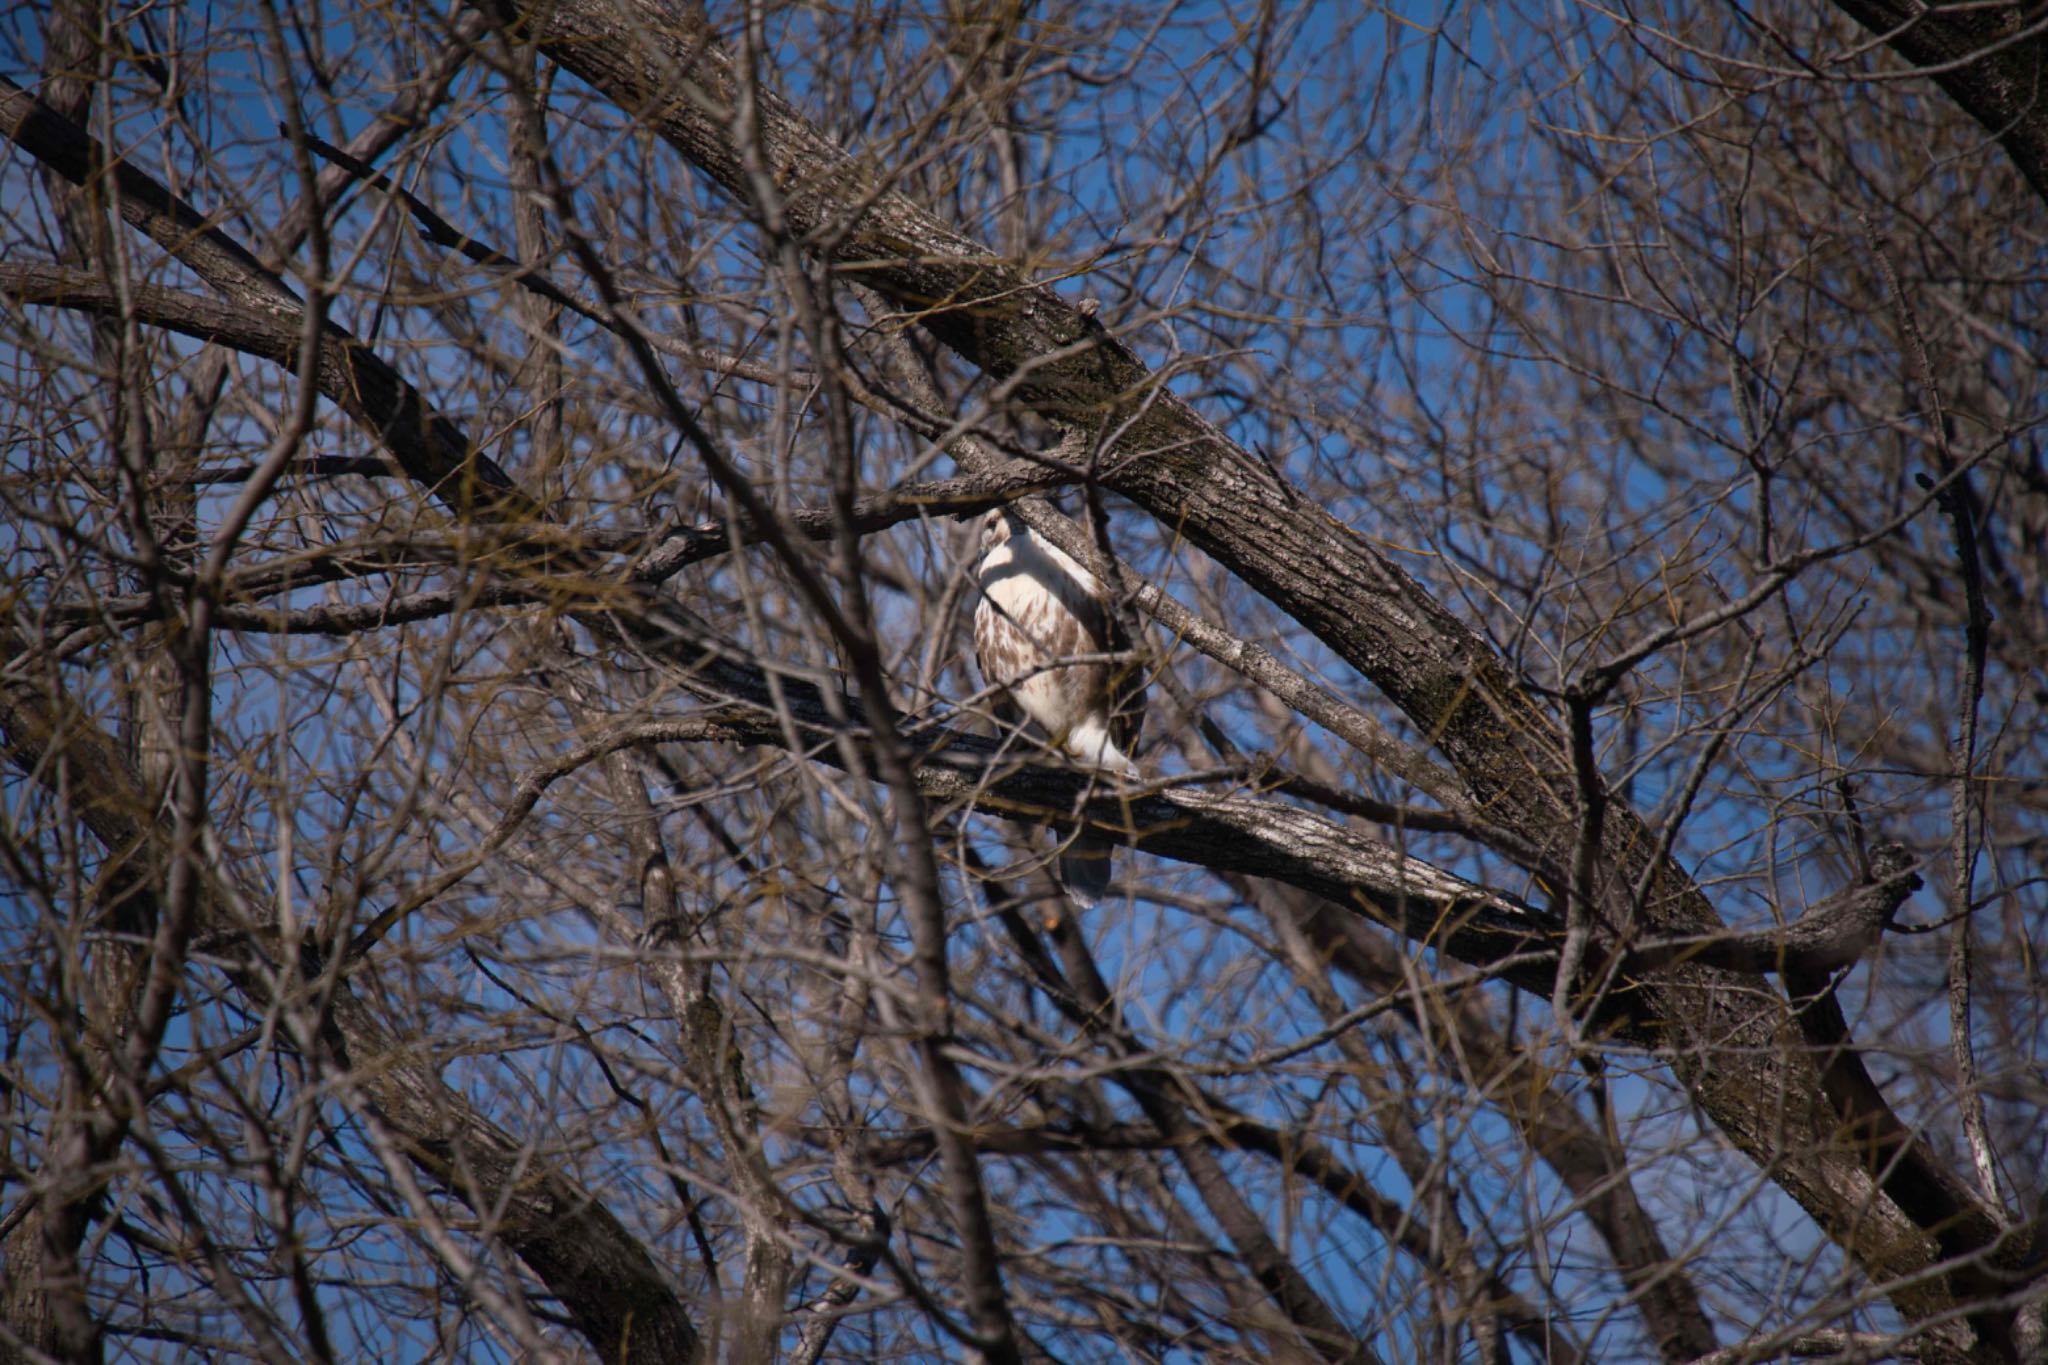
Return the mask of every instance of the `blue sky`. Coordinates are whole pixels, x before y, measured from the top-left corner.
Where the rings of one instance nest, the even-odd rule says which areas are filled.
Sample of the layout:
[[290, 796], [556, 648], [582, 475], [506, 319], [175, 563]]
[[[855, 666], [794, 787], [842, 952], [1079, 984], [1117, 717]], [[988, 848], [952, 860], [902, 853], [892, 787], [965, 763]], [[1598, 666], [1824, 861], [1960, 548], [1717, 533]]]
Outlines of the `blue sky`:
[[[1102, 70], [1136, 60], [1136, 80], [1044, 111], [1027, 190], [1060, 246], [1047, 267], [1087, 267], [1060, 287], [1093, 298], [1156, 364], [1203, 357], [1171, 382], [1242, 441], [1329, 494], [1332, 513], [1396, 551], [1432, 588], [1455, 594], [1457, 553], [1542, 562], [1547, 546], [1502, 543], [1487, 524], [1431, 523], [1421, 511], [1433, 414], [1455, 429], [1478, 349], [1519, 344], [1474, 285], [1467, 245], [1417, 228], [1434, 195], [1456, 195], [1468, 177], [1496, 186], [1554, 171], [1531, 121], [1584, 114], [1540, 77], [1560, 35], [1534, 31], [1510, 11], [1458, 12], [1440, 35], [1432, 12], [1358, 14], [1331, 5], [1280, 15], [1271, 54], [1272, 88], [1250, 101], [1241, 17], [1211, 5], [1153, 31], [1094, 34], [1084, 56]], [[214, 48], [196, 129], [181, 128], [162, 109], [139, 106], [120, 125], [143, 164], [172, 166], [204, 187], [255, 186], [234, 211], [264, 222], [291, 190], [274, 135], [279, 88], [303, 92], [322, 135], [341, 142], [381, 103], [391, 70], [345, 59], [360, 29], [381, 43], [394, 18], [383, 11], [326, 12], [322, 27], [292, 32], [296, 70], [283, 82], [262, 58], [252, 15], [206, 4], [165, 13], [187, 42]], [[1255, 917], [1224, 930], [1161, 897], [1129, 914], [1090, 923], [1106, 973], [1129, 989], [1135, 1026], [1155, 1040], [1201, 1037], [1226, 1050], [1232, 1000], [1254, 1001], [1275, 1029], [1312, 1029], [1317, 1017], [1279, 969], [1244, 965]], [[1681, 531], [1735, 436], [1732, 406], [1645, 416], [1645, 430], [1617, 434], [1609, 410], [1575, 411], [1545, 408], [1557, 429], [1496, 433], [1500, 442], [1580, 441], [1607, 481], [1609, 524], [1582, 527], [1586, 544], [1623, 525]], [[1646, 1166], [1645, 1194], [1678, 1234], [1735, 1203], [1738, 1229], [1832, 1272], [1832, 1253], [1774, 1187], [1748, 1188], [1748, 1164], [1690, 1136], [1693, 1121], [1656, 1066], [1644, 1082], [1617, 1065], [1613, 1102], [1640, 1134], [1680, 1133], [1686, 1152]], [[321, 768], [349, 741], [322, 726], [347, 670], [315, 669], [282, 693], [263, 661], [273, 646], [253, 639], [222, 644], [222, 745], [249, 763]], [[1286, 1230], [1299, 1260], [1331, 1297], [1368, 1321], [1405, 1274], [1358, 1225], [1306, 1219]], [[473, 116], [407, 168], [445, 211], [504, 223], [499, 119]], [[811, 53], [802, 12], [787, 18], [787, 92], [801, 104], [814, 83], [858, 70], [878, 98], [871, 117], [836, 130], [858, 147], [887, 146], [904, 119], [879, 56]], [[1485, 1166], [1501, 1135], [1489, 1113], [1454, 1106], [1441, 1139], [1482, 1200], [1556, 1209], [1562, 1198], [1543, 1170]], [[1750, 873], [1771, 812], [1731, 800], [1701, 809], [1679, 851], [1704, 876]], [[420, 382], [456, 394], [470, 358], [431, 324], [351, 303], [350, 324], [391, 343]], [[1229, 602], [1240, 624], [1345, 695], [1375, 705], [1371, 690], [1313, 641], [1240, 591]], [[293, 808], [307, 900], [321, 896], [320, 874], [361, 854], [340, 854], [342, 794], [323, 792]], [[1144, 568], [1192, 594], [1200, 568], [1128, 513], [1119, 518], [1120, 545]], [[1560, 1297], [1599, 1306], [1613, 1289], [1580, 1252], [1588, 1234], [1565, 1219], [1558, 1228]], [[1278, 281], [1266, 271], [1271, 234], [1313, 229], [1330, 235], [1315, 269]], [[12, 252], [34, 239], [37, 195], [19, 158], [0, 168]], [[1490, 200], [1484, 245], [1496, 252], [1549, 230], [1507, 199]], [[1263, 1082], [1272, 1114], [1313, 1115], [1325, 1078], [1283, 1073]], [[698, 278], [758, 273], [750, 239], [720, 234], [697, 262]], [[1672, 479], [1630, 459], [1627, 440], [1662, 441], [1695, 454], [1700, 480]], [[0, 63], [22, 80], [35, 67], [34, 17], [17, 9]], [[1702, 340], [1642, 323], [1613, 344], [1691, 356]], [[455, 1064], [450, 1078], [494, 1097], [512, 1074], [488, 1057]], [[1266, 133], [1198, 173], [1244, 111], [1275, 120]], [[1406, 1184], [1380, 1152], [1353, 1145], [1344, 1154], [1398, 1198]], [[582, 922], [564, 913], [529, 927], [538, 944], [588, 941]], [[1833, 867], [1794, 848], [1778, 862], [1822, 893]], [[1648, 767], [1632, 795], [1647, 808], [1665, 798], [1680, 770]], [[1503, 382], [1540, 394], [1556, 371], [1535, 361], [1501, 369]], [[1766, 913], [1752, 880], [1719, 895], [1730, 919]], [[516, 1003], [450, 960], [480, 1013]], [[534, 1074], [603, 1091], [592, 1076], [562, 1077], [575, 1053], [543, 1051]], [[1759, 784], [1810, 780], [1797, 757], [1765, 755]], [[632, 239], [618, 249], [635, 267], [664, 268], [666, 242]], [[653, 187], [687, 199], [691, 176], [656, 153]], [[1295, 203], [1265, 203], [1264, 186], [1297, 179], [1313, 157], [1316, 174]], [[1315, 410], [1282, 414], [1260, 400], [1283, 377]], [[1259, 720], [1241, 695], [1215, 708], [1224, 723], [1255, 737]], [[1425, 850], [1474, 875], [1499, 872], [1491, 860], [1431, 844]], [[1163, 891], [1207, 889], [1205, 874], [1158, 866]], [[928, 561], [947, 552], [942, 529], [900, 533]], [[373, 1321], [362, 1345], [401, 1360], [430, 1344], [377, 1340]], [[336, 234], [367, 234], [372, 200], [360, 195]], [[1677, 729], [1695, 714], [1650, 706], [1646, 730]], [[1627, 1357], [1633, 1324], [1616, 1326], [1603, 1358]], [[610, 348], [572, 332], [597, 368], [612, 363]], [[1538, 1270], [1504, 1247], [1506, 1272], [1526, 1283]], [[1593, 18], [1576, 31], [1589, 44], [1620, 40]], [[483, 430], [492, 418], [465, 395], [459, 417]], [[988, 946], [970, 929], [955, 945], [963, 963]], [[353, 434], [329, 427], [321, 449], [355, 449]], [[777, 453], [767, 438], [744, 453], [771, 470]], [[1457, 151], [1476, 137], [1493, 149], [1475, 165]], [[1277, 339], [1291, 325], [1317, 339], [1296, 350]], [[1939, 1046], [1945, 1025], [1930, 1007], [1924, 1041]], [[394, 671], [394, 700], [410, 702], [414, 680]], [[292, 731], [287, 747], [267, 740], [280, 713]], [[514, 440], [500, 454], [516, 470], [529, 457]], [[996, 237], [1000, 214], [962, 225]], [[323, 647], [309, 641], [278, 650], [300, 660]], [[208, 162], [191, 152], [193, 131], [204, 131]], [[565, 79], [556, 107], [573, 107], [577, 91]], [[899, 53], [915, 56], [921, 40], [907, 29]], [[1826, 1272], [1785, 1296], [1829, 1287]], [[1374, 1041], [1391, 1062], [1398, 1034]]]

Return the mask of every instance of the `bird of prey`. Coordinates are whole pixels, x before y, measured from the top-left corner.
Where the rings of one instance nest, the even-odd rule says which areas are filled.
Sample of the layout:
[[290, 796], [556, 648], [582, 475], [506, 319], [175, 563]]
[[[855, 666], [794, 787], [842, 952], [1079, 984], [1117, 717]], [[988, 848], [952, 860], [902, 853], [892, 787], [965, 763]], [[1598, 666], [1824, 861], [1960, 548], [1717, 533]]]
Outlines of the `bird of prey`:
[[[1088, 569], [1032, 530], [1013, 510], [998, 507], [983, 518], [977, 578], [981, 596], [974, 617], [974, 644], [983, 679], [1045, 734], [1051, 745], [1082, 763], [1126, 778], [1138, 775], [1133, 755], [1142, 717], [1143, 679], [1130, 662], [1067, 661], [1127, 650], [1129, 645], [1099, 580]], [[1082, 831], [1059, 856], [1059, 877], [1077, 907], [1092, 908], [1106, 892], [1110, 878], [1112, 841]]]

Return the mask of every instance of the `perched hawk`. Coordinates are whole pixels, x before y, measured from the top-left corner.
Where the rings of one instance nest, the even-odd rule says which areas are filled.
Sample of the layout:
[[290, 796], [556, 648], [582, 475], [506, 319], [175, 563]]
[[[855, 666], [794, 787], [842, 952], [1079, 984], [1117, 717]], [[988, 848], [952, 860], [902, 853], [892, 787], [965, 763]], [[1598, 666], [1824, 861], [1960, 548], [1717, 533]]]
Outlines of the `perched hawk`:
[[[981, 595], [974, 619], [975, 650], [984, 679], [1045, 733], [1051, 744], [1081, 762], [1128, 778], [1138, 775], [1132, 758], [1142, 715], [1143, 679], [1131, 663], [1062, 661], [1126, 650], [1129, 645], [1095, 575], [1032, 530], [1012, 510], [998, 508], [984, 517], [977, 577]], [[1112, 842], [1082, 832], [1059, 855], [1059, 875], [1071, 898], [1083, 909], [1095, 905], [1108, 888]]]

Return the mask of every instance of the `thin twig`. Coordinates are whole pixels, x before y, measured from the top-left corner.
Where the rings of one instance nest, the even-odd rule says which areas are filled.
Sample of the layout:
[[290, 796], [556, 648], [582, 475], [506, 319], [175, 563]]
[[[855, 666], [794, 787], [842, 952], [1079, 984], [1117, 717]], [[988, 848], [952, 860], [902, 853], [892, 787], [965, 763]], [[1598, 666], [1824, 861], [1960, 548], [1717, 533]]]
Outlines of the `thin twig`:
[[1960, 1119], [1980, 1188], [1988, 1205], [2002, 1222], [2009, 1218], [1986, 1121], [1972, 1038], [1972, 926], [1967, 911], [1973, 905], [1978, 799], [1975, 765], [1990, 623], [1967, 470], [1959, 470], [1949, 442], [1939, 388], [1918, 322], [1907, 300], [1885, 242], [1863, 218], [1877, 264], [1889, 290], [1908, 352], [1919, 373], [1922, 413], [1929, 426], [1941, 468], [1939, 481], [1922, 472], [1915, 479], [1933, 498], [1952, 524], [1965, 597], [1965, 651], [1957, 666], [1961, 713], [1951, 752], [1951, 841], [1953, 902], [1962, 914], [1951, 936], [1947, 967], [1950, 1039], [1960, 1103]]
[[[414, 218], [425, 241], [454, 251], [479, 266], [505, 273], [517, 285], [617, 335], [623, 335], [612, 315], [601, 307], [581, 299], [539, 269], [452, 225], [417, 195], [396, 183], [391, 177], [339, 148], [307, 133], [307, 145], [314, 152], [363, 181], [395, 197]], [[657, 333], [644, 338], [660, 352], [724, 374], [769, 385], [787, 384], [799, 389], [810, 387], [812, 376], [785, 367], [765, 365], [682, 343]]]

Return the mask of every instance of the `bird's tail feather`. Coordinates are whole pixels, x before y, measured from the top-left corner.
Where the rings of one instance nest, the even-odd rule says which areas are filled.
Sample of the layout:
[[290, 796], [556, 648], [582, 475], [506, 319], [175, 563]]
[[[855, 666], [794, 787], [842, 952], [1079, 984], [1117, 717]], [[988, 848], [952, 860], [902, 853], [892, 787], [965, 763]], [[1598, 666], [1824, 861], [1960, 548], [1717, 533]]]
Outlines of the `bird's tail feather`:
[[1093, 909], [1106, 895], [1111, 881], [1113, 841], [1086, 833], [1074, 837], [1058, 857], [1059, 878], [1070, 900], [1081, 910]]

